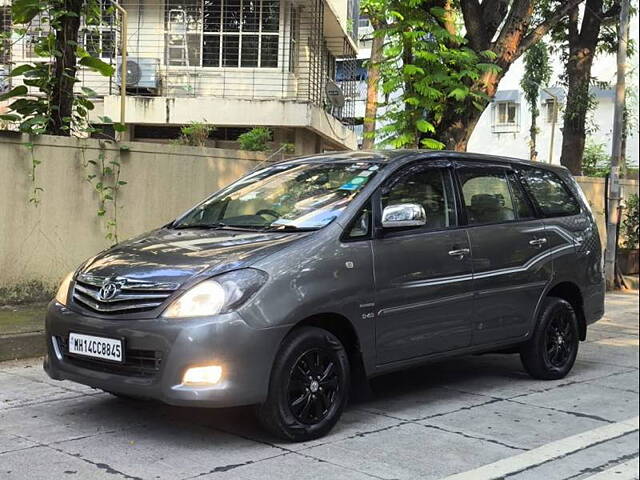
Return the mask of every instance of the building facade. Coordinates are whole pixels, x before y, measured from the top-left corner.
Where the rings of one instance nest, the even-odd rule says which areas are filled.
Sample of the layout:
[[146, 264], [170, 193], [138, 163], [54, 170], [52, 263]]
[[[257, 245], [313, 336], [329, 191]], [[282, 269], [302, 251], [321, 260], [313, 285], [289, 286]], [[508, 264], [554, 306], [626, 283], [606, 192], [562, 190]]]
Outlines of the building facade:
[[[355, 148], [357, 144], [353, 126], [354, 95], [349, 83], [340, 85], [336, 78], [337, 70], [348, 71], [354, 68], [357, 54], [358, 0], [124, 0], [120, 4], [127, 12], [127, 76], [126, 117], [130, 138], [141, 140], [168, 141], [177, 137], [181, 127], [194, 121], [216, 126], [210, 140], [218, 146], [233, 147], [239, 134], [258, 126], [269, 127], [273, 132], [274, 149], [281, 144], [293, 144], [298, 154]], [[89, 53], [114, 66], [118, 73], [109, 79], [83, 68], [78, 71], [79, 87], [89, 88], [96, 104], [91, 120], [98, 125], [105, 116], [117, 122], [120, 117], [122, 17], [113, 6], [112, 0], [100, 0], [101, 14], [99, 20], [81, 28], [80, 42]], [[43, 60], [35, 54], [38, 40], [45, 33], [45, 26], [34, 22], [25, 36], [13, 38], [9, 59], [14, 65]]]

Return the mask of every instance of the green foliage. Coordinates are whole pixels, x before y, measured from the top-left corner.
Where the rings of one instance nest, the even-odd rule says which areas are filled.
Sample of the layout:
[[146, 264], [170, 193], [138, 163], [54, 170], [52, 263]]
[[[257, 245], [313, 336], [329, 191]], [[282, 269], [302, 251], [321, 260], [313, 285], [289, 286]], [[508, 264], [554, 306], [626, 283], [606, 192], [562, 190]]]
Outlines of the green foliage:
[[629, 249], [637, 249], [640, 245], [640, 200], [638, 194], [633, 194], [625, 201], [625, 217], [621, 224], [621, 228], [623, 236], [623, 247]]
[[488, 99], [482, 88], [482, 75], [501, 71], [492, 61], [496, 57], [490, 52], [476, 52], [467, 45], [467, 41], [458, 30], [460, 22], [451, 22], [451, 15], [459, 14], [459, 10], [447, 11], [428, 0], [363, 0], [361, 5], [364, 13], [381, 25], [376, 34], [385, 36], [386, 44], [380, 69], [381, 89], [386, 99], [385, 112], [381, 117], [384, 126], [377, 130], [382, 145], [397, 148], [417, 148], [442, 149], [445, 145], [440, 137], [440, 127], [447, 115], [463, 115], [470, 110], [484, 110]]
[[530, 106], [531, 120], [530, 138], [531, 146], [531, 160], [535, 160], [537, 153], [536, 151], [537, 121], [540, 111], [538, 106], [541, 87], [547, 84], [551, 78], [552, 70], [549, 59], [548, 47], [545, 42], [539, 41], [527, 50], [524, 55], [524, 64], [525, 70], [520, 84], [523, 91], [525, 99]]
[[288, 154], [294, 154], [295, 152], [295, 144], [286, 142], [285, 143], [281, 143], [280, 148], [283, 153]]
[[211, 132], [215, 131], [215, 127], [211, 125], [208, 125], [202, 122], [197, 122], [193, 121], [189, 125], [181, 127], [181, 134], [175, 143], [180, 145], [199, 146], [205, 146]]
[[242, 150], [253, 151], [265, 151], [269, 150], [268, 142], [271, 141], [272, 136], [272, 132], [269, 128], [261, 127], [256, 127], [247, 132], [242, 134], [238, 137], [238, 141]]
[[127, 145], [120, 145], [119, 153], [111, 155], [111, 158], [107, 158], [105, 144], [101, 142], [97, 159], [86, 159], [86, 147], [81, 147], [82, 157], [82, 164], [87, 172], [85, 179], [93, 188], [98, 197], [97, 217], [104, 221], [104, 226], [106, 231], [105, 238], [112, 241], [114, 244], [118, 242], [118, 198], [121, 187], [128, 183], [121, 179], [121, 163], [122, 155], [128, 151]]
[[582, 168], [584, 176], [597, 177], [606, 177], [610, 171], [610, 157], [606, 151], [605, 145], [587, 141], [584, 151], [582, 162]]
[[[9, 106], [9, 113], [2, 116], [0, 120], [17, 123], [21, 132], [32, 134], [53, 133], [53, 114], [61, 109], [60, 104], [55, 104], [53, 100], [62, 98], [63, 82], [71, 80], [71, 88], [78, 82], [74, 65], [70, 68], [66, 68], [62, 75], [55, 76], [56, 65], [62, 65], [64, 54], [56, 48], [56, 32], [62, 29], [66, 20], [80, 16], [90, 25], [99, 9], [97, 0], [90, 0], [82, 4], [79, 11], [68, 10], [68, 3], [63, 0], [13, 0], [11, 8], [15, 34], [25, 35], [36, 18], [39, 20], [41, 36], [34, 48], [35, 55], [43, 60], [17, 66], [10, 71], [10, 77], [22, 77], [22, 83], [0, 97], [0, 101], [16, 98]], [[62, 119], [63, 125], [62, 130], [69, 132], [86, 132], [88, 125], [87, 118], [94, 105], [90, 99], [96, 95], [89, 89], [83, 89], [73, 95], [72, 115]], [[101, 60], [92, 56], [79, 46], [76, 39], [67, 42], [73, 46], [80, 66], [108, 77], [113, 75], [114, 68]], [[29, 93], [35, 91], [37, 95], [30, 96]]]

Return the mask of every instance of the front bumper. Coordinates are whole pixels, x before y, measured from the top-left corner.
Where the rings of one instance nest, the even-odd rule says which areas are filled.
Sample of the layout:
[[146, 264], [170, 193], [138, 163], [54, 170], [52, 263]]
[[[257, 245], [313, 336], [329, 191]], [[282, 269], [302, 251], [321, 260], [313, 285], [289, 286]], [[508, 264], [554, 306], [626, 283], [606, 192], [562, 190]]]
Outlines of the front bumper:
[[[51, 378], [58, 380], [69, 380], [96, 388], [126, 395], [155, 399], [171, 405], [217, 407], [248, 405], [264, 402], [267, 394], [271, 369], [278, 348], [288, 328], [280, 327], [261, 329], [252, 328], [236, 313], [193, 319], [177, 320], [173, 319], [115, 320], [84, 316], [53, 301], [49, 306], [46, 318], [47, 355], [44, 362], [44, 369]], [[116, 364], [69, 355], [66, 350], [66, 341], [70, 332], [124, 339], [125, 364]], [[216, 385], [204, 387], [191, 387], [180, 384], [187, 367], [210, 364], [222, 365], [222, 379]]]

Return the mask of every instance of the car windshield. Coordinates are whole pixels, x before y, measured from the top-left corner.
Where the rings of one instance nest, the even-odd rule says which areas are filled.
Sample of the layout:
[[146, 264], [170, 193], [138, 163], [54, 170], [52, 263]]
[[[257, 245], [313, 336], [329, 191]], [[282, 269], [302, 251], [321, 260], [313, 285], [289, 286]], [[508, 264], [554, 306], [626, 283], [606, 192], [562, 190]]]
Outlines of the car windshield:
[[227, 227], [272, 230], [310, 230], [322, 228], [337, 218], [367, 183], [375, 176], [381, 165], [368, 162], [305, 163], [279, 164], [259, 170], [243, 178], [217, 193], [173, 223], [171, 228], [223, 228]]

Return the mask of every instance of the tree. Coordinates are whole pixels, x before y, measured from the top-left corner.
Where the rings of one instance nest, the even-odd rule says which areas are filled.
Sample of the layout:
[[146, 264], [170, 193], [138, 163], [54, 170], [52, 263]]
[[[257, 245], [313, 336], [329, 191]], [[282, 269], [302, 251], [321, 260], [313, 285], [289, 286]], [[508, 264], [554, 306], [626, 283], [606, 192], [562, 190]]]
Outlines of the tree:
[[383, 50], [385, 38], [384, 31], [381, 27], [382, 24], [379, 18], [372, 16], [370, 20], [374, 30], [370, 56], [367, 67], [367, 97], [365, 107], [365, 114], [363, 124], [363, 149], [370, 149], [374, 148], [375, 142], [375, 135], [379, 93], [380, 73], [380, 64], [383, 58]]
[[[85, 1], [81, 0], [14, 0], [12, 4], [12, 15], [14, 24], [29, 26], [37, 16], [41, 24], [49, 27], [35, 46], [34, 51], [44, 61], [20, 65], [11, 70], [9, 77], [23, 77], [22, 83], [0, 97], [0, 101], [18, 97], [9, 107], [10, 114], [0, 116], [1, 120], [18, 121], [20, 130], [29, 133], [46, 133], [56, 135], [69, 136], [74, 129], [86, 128], [86, 117], [94, 105], [88, 98], [96, 94], [85, 87], [79, 92], [73, 91], [78, 80], [76, 75], [78, 64], [109, 77], [114, 73], [114, 68], [95, 57], [90, 56], [78, 43], [78, 34], [82, 18], [87, 25], [95, 24], [101, 12], [96, 0]], [[38, 97], [28, 97], [28, 87], [36, 88], [43, 95]], [[28, 28], [22, 27], [17, 29], [24, 34]]]
[[565, 69], [563, 79], [567, 87], [567, 94], [563, 125], [563, 136], [561, 158], [561, 164], [565, 166], [575, 175], [582, 175], [582, 161], [587, 133], [586, 123], [589, 110], [594, 107], [594, 100], [590, 93], [590, 88], [592, 81], [591, 71], [594, 58], [599, 50], [614, 52], [617, 44], [615, 32], [602, 28], [605, 24], [614, 20], [619, 13], [619, 2], [610, 0], [586, 0], [581, 19], [581, 9], [577, 7], [571, 9], [568, 16], [556, 25], [553, 32], [554, 41], [563, 49]]
[[524, 56], [524, 61], [525, 71], [521, 83], [521, 87], [524, 93], [525, 98], [530, 108], [531, 119], [530, 134], [530, 159], [534, 161], [537, 160], [537, 155], [536, 140], [538, 131], [537, 124], [537, 119], [539, 115], [539, 101], [540, 89], [549, 82], [552, 73], [552, 69], [549, 62], [548, 47], [544, 41], [539, 41], [527, 50]]
[[387, 91], [395, 87], [402, 89], [406, 118], [402, 120], [396, 107], [395, 122], [398, 132], [399, 142], [411, 146], [408, 138], [414, 135], [419, 121], [420, 146], [432, 147], [442, 145], [455, 150], [465, 150], [470, 136], [482, 113], [496, 92], [499, 83], [510, 67], [527, 49], [536, 43], [568, 13], [584, 0], [567, 0], [542, 11], [534, 0], [406, 0], [380, 0], [387, 24], [384, 28], [388, 43], [385, 52], [385, 65], [381, 70], [383, 89]]

